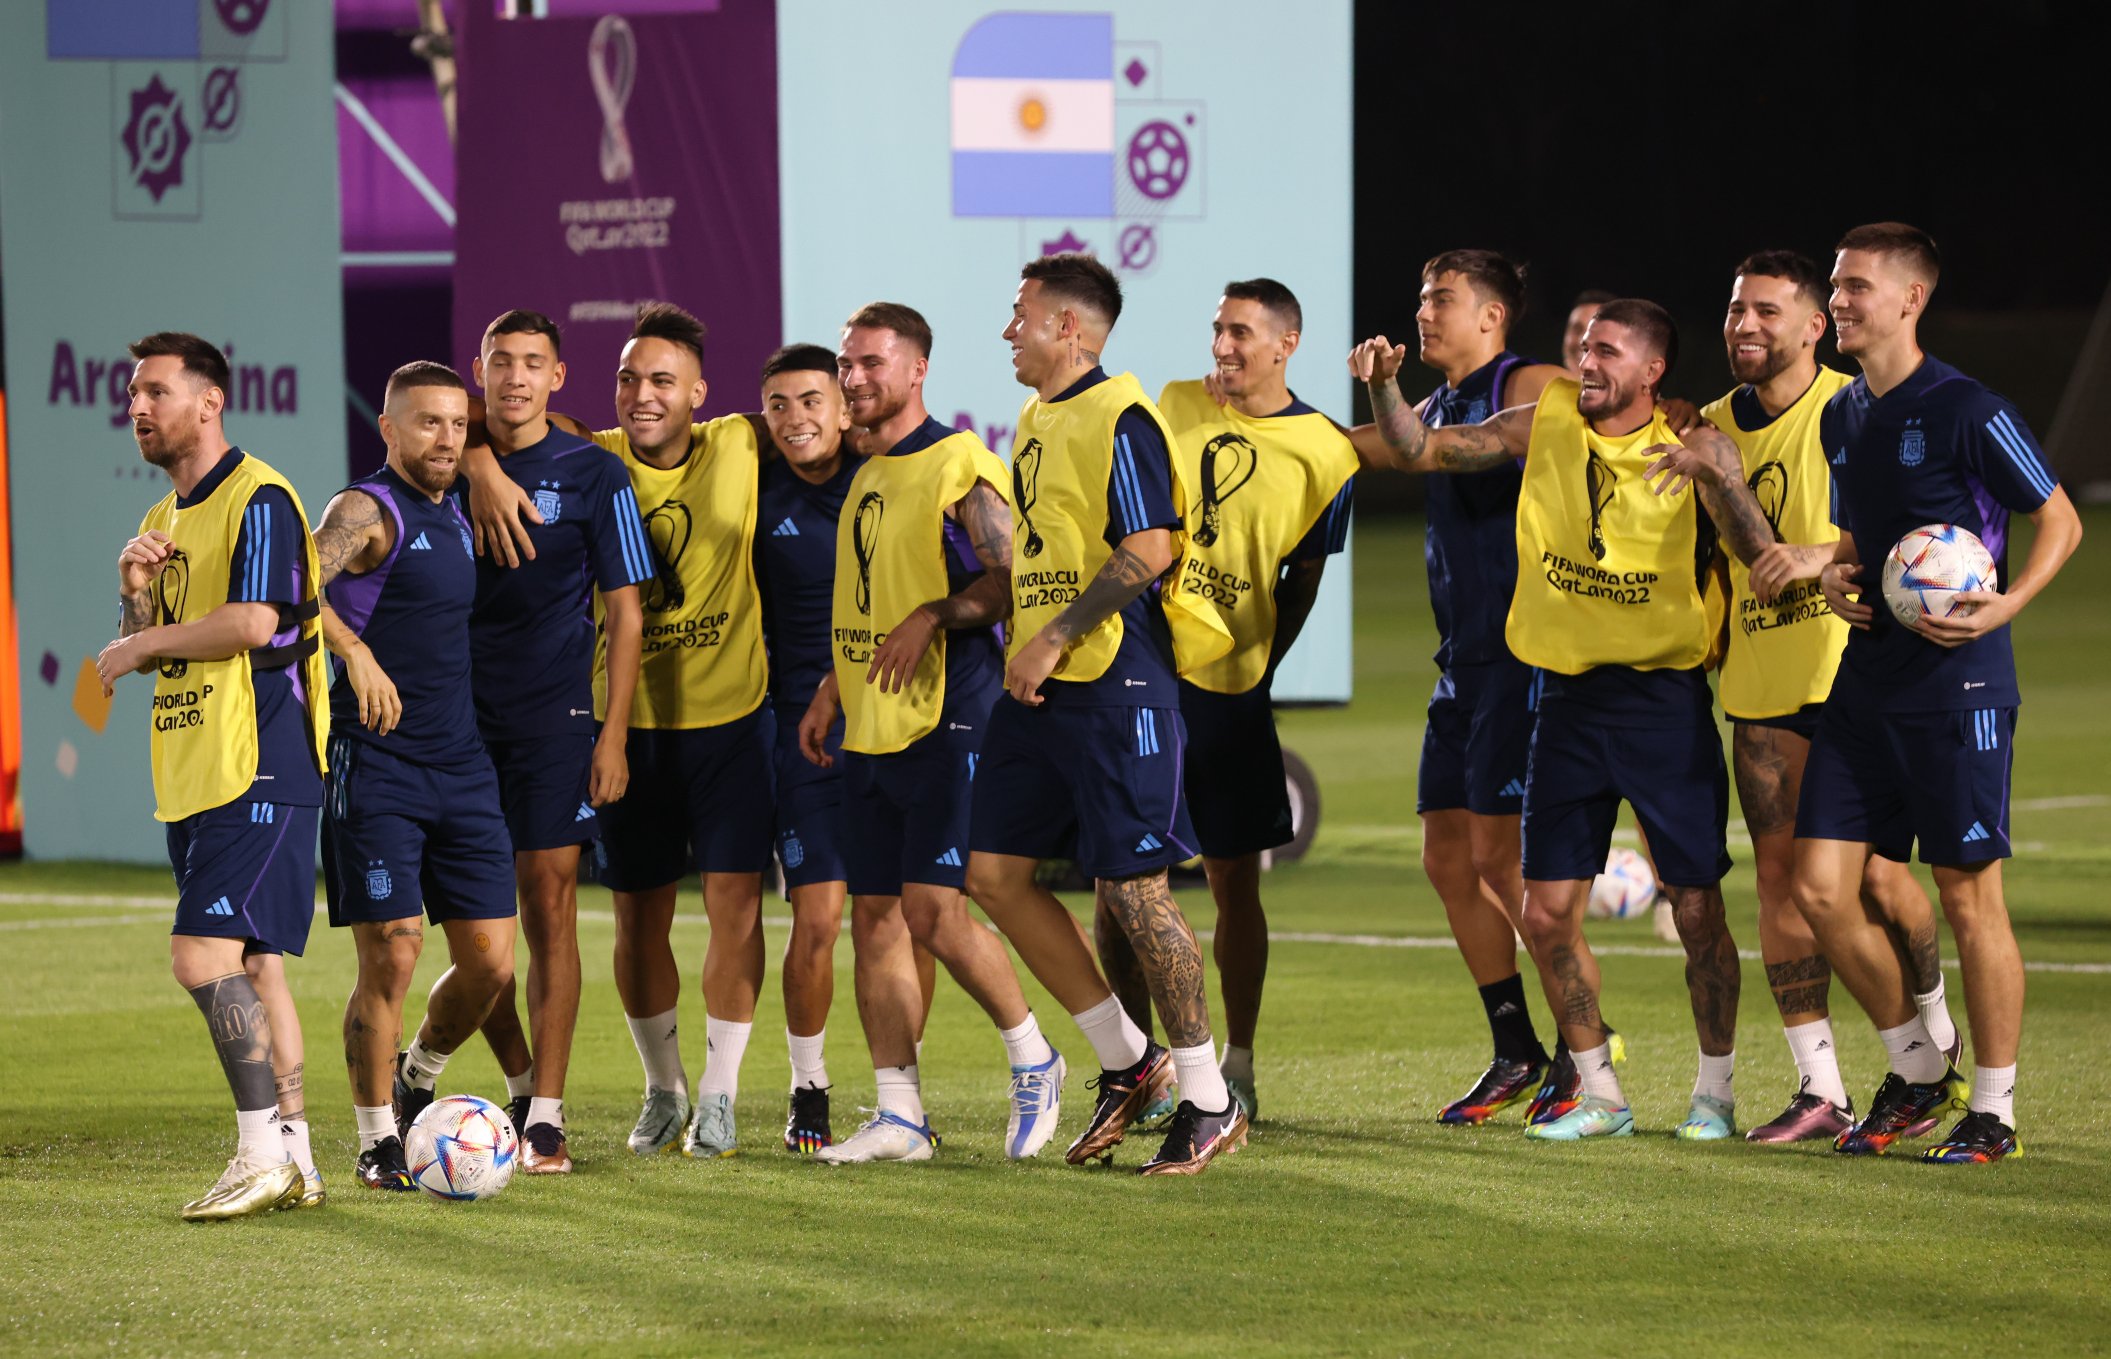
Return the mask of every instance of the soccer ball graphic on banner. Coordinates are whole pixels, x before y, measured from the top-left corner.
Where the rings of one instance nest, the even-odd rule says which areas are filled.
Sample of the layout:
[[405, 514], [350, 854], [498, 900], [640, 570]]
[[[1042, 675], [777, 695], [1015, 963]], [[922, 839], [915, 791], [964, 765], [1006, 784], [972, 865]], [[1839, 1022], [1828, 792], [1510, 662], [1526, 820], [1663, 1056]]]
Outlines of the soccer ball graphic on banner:
[[1636, 850], [1616, 846], [1609, 853], [1605, 869], [1593, 882], [1586, 909], [1587, 917], [1594, 919], [1631, 919], [1646, 913], [1656, 898], [1657, 882], [1648, 860]]
[[1968, 529], [1948, 524], [1932, 524], [1910, 531], [1893, 548], [1883, 564], [1882, 589], [1887, 605], [1898, 620], [1909, 627], [1921, 618], [1969, 615], [1976, 605], [1956, 602], [1955, 595], [1968, 591], [1995, 591], [1998, 587], [1995, 563], [1981, 540]]
[[451, 1095], [437, 1099], [417, 1117], [406, 1136], [404, 1149], [407, 1166], [416, 1184], [429, 1195], [451, 1201], [475, 1200], [495, 1195], [508, 1185], [518, 1160], [518, 1137], [505, 1113], [493, 1103], [472, 1095]]

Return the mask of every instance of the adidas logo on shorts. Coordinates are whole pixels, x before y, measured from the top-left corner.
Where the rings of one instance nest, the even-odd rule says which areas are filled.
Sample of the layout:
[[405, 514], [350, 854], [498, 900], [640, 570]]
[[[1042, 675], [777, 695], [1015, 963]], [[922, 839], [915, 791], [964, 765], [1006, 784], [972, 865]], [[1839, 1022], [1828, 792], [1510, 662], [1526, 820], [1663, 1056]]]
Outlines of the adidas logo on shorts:
[[594, 819], [596, 815], [595, 809], [589, 804], [583, 802], [575, 815], [575, 823]]
[[1524, 785], [1520, 779], [1511, 779], [1500, 791], [1499, 796], [1504, 798], [1523, 797], [1525, 793]]
[[1975, 820], [1962, 838], [1964, 843], [1970, 843], [1991, 840], [1990, 833], [1986, 830], [1981, 822]]
[[235, 913], [227, 896], [223, 896], [206, 908], [206, 914], [214, 916], [232, 917]]
[[959, 867], [964, 864], [957, 847], [949, 849], [937, 857], [934, 862], [939, 865]]
[[1140, 854], [1146, 854], [1163, 848], [1163, 842], [1153, 834], [1147, 833], [1135, 848], [1134, 852]]

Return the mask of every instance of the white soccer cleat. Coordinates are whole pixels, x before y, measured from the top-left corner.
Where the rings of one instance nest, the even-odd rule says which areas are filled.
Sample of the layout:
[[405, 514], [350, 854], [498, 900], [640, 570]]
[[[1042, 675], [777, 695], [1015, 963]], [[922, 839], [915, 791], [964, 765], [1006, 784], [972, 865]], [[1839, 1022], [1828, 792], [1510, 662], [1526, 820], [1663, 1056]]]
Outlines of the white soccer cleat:
[[646, 1093], [638, 1120], [627, 1140], [628, 1147], [635, 1155], [646, 1156], [675, 1148], [682, 1137], [690, 1112], [688, 1100], [684, 1092], [652, 1088]]
[[813, 1159], [830, 1164], [863, 1163], [885, 1161], [923, 1161], [931, 1159], [935, 1140], [928, 1124], [918, 1125], [889, 1111], [878, 1111], [875, 1116], [844, 1141], [817, 1151]]
[[1006, 1156], [1012, 1159], [1026, 1159], [1037, 1155], [1052, 1138], [1059, 1122], [1062, 1084], [1066, 1074], [1066, 1066], [1060, 1053], [1052, 1051], [1049, 1059], [1037, 1066], [1011, 1068], [1010, 1109], [1006, 1139]]
[[697, 1104], [682, 1147], [684, 1156], [697, 1159], [715, 1159], [737, 1155], [738, 1145], [731, 1099], [721, 1092]]

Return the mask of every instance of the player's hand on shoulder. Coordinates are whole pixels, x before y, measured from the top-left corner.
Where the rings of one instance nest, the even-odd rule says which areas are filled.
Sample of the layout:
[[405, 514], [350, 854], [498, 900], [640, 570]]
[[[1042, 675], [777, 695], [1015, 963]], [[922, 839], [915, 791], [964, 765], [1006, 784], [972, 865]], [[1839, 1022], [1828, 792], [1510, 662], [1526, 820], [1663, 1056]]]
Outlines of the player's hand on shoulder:
[[[1873, 608], [1859, 597], [1863, 588], [1860, 583], [1860, 574], [1863, 568], [1856, 564], [1834, 561], [1826, 565], [1820, 573], [1819, 582], [1826, 601], [1833, 612], [1855, 628], [1868, 630], [1873, 614]], [[1852, 591], [1857, 597], [1849, 598]]]
[[172, 540], [162, 530], [149, 530], [130, 540], [121, 552], [119, 561], [121, 589], [125, 595], [135, 595], [148, 588], [169, 562], [174, 551]]
[[589, 803], [596, 808], [621, 800], [629, 784], [626, 742], [627, 731], [607, 726], [596, 742], [590, 768]]
[[1644, 450], [1642, 456], [1651, 460], [1645, 468], [1645, 480], [1657, 495], [1677, 494], [1684, 491], [1703, 475], [1711, 465], [1708, 455], [1699, 448], [1683, 443], [1656, 444]]
[[344, 660], [347, 678], [357, 699], [360, 724], [379, 735], [386, 735], [400, 723], [402, 712], [400, 697], [394, 683], [379, 664], [370, 648], [362, 644], [352, 648]]
[[1213, 367], [1203, 376], [1202, 383], [1208, 396], [1216, 406], [1222, 407], [1228, 404], [1228, 396], [1224, 391], [1218, 370]]
[[1704, 422], [1699, 410], [1693, 403], [1678, 397], [1660, 397], [1657, 406], [1674, 432], [1682, 438]]
[[542, 524], [544, 519], [529, 497], [511, 478], [501, 474], [476, 477], [469, 479], [469, 505], [477, 552], [509, 567], [517, 567], [523, 559], [532, 560], [537, 556], [526, 524]]

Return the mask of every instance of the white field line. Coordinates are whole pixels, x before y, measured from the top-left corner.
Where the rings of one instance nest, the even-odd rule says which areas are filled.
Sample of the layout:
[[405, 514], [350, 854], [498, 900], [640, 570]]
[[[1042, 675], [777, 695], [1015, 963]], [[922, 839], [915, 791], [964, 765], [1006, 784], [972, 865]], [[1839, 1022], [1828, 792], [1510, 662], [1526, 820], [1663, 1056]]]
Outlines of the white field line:
[[[0, 931], [131, 925], [167, 922], [173, 902], [164, 897], [22, 893], [0, 893], [0, 904], [69, 907], [161, 907], [159, 914], [105, 916], [0, 922]], [[1457, 946], [1450, 937], [1391, 936], [1298, 931], [1270, 931], [1271, 942], [1374, 948], [1451, 950]], [[1599, 956], [1649, 958], [1684, 958], [1682, 948], [1592, 942], [1592, 951]], [[2111, 963], [2024, 962], [2027, 972], [2093, 975], [2111, 975]], [[613, 922], [613, 912], [582, 909], [578, 918], [602, 923]], [[764, 926], [787, 930], [793, 922], [789, 917], [765, 916]], [[676, 916], [676, 925], [704, 925], [700, 913]], [[1755, 950], [1739, 950], [1742, 960], [1757, 961], [1760, 955]], [[1213, 931], [1196, 931], [1202, 940], [1213, 938]], [[1946, 958], [1943, 966], [1955, 971], [1957, 962]], [[324, 903], [316, 902], [317, 913], [324, 911]]]

